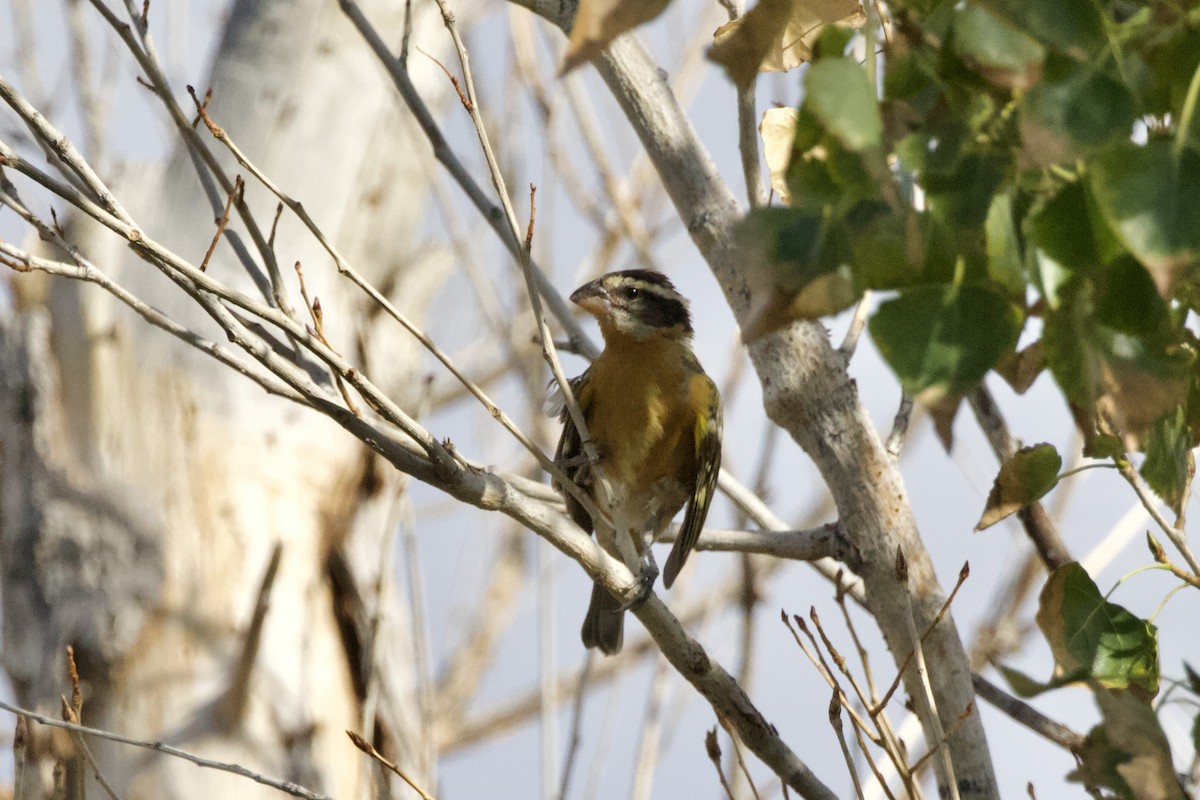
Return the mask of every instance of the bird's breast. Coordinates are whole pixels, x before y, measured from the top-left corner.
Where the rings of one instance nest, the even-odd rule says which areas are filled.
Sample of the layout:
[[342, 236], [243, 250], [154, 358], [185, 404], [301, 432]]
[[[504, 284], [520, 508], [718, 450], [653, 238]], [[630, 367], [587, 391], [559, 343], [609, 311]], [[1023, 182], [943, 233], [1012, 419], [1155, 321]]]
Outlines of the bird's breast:
[[688, 402], [688, 374], [666, 358], [654, 358], [652, 353], [640, 358], [606, 359], [607, 351], [592, 366], [591, 384], [593, 393], [587, 415], [590, 433], [596, 442], [603, 466], [616, 491], [636, 504], [644, 502], [642, 495], [657, 497], [665, 495], [656, 505], [667, 499], [673, 508], [657, 510], [656, 517], [666, 512], [668, 520], [682, 506], [696, 471], [694, 441], [695, 413]]

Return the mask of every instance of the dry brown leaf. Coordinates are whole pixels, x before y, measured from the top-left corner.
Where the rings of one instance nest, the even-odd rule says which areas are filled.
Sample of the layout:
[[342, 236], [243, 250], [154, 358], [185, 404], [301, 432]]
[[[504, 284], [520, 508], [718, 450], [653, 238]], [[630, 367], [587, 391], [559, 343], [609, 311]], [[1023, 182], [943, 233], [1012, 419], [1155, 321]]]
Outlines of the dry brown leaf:
[[953, 444], [953, 424], [962, 401], [962, 395], [947, 393], [942, 387], [931, 387], [917, 396], [915, 400], [927, 409], [934, 424], [935, 432], [944, 449], [947, 453], [951, 452]]
[[760, 0], [756, 6], [740, 18], [724, 25], [715, 32], [710, 58], [724, 66], [732, 81], [740, 87], [748, 86], [760, 71], [781, 72], [791, 70], [812, 58], [812, 47], [824, 26], [835, 23], [858, 27], [866, 20], [859, 0]]
[[655, 18], [664, 11], [671, 0], [581, 0], [569, 38], [569, 43], [559, 74], [564, 74], [595, 57], [619, 35]]
[[1024, 394], [1042, 372], [1045, 367], [1045, 348], [1043, 340], [1039, 339], [1025, 349], [1019, 352], [1013, 352], [1003, 356], [994, 369], [1010, 386], [1018, 394]]
[[767, 109], [764, 113], [758, 129], [763, 142], [764, 157], [769, 168], [772, 188], [784, 204], [790, 205], [790, 194], [787, 186], [786, 175], [792, 156], [792, 149], [795, 137], [795, 127], [799, 112], [797, 108], [786, 107]]
[[1096, 687], [1096, 697], [1105, 721], [1091, 731], [1084, 746], [1078, 754], [1080, 766], [1067, 778], [1091, 786], [1103, 786], [1117, 790], [1121, 795], [1159, 800], [1183, 800], [1186, 796], [1173, 767], [1170, 745], [1151, 704], [1130, 691], [1111, 691]]
[[1102, 362], [1100, 369], [1102, 393], [1097, 400], [1097, 409], [1121, 437], [1127, 450], [1132, 451], [1141, 450], [1154, 423], [1162, 414], [1186, 402], [1188, 383], [1185, 377], [1171, 378], [1161, 377], [1120, 363]]

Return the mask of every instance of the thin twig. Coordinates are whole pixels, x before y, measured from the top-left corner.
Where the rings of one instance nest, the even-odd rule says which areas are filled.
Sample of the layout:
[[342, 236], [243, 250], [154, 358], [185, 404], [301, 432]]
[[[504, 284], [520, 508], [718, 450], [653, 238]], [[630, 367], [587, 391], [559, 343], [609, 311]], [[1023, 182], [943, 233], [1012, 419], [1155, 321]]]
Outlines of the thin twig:
[[78, 249], [63, 239], [54, 228], [33, 215], [16, 196], [14, 187], [0, 175], [0, 204], [9, 207], [38, 230], [42, 237], [54, 242], [65, 252], [69, 254], [75, 263], [68, 264], [35, 256], [0, 240], [0, 253], [8, 258], [5, 264], [17, 271], [36, 270], [96, 284], [133, 310], [151, 324], [164, 330], [198, 350], [209, 355], [257, 383], [268, 392], [294, 400], [299, 400], [300, 396], [284, 384], [253, 368], [228, 352], [223, 345], [206, 340], [153, 308], [112, 280], [79, 253]]
[[[455, 459], [444, 445], [423, 428], [360, 372], [299, 325], [292, 314], [256, 302], [242, 293], [215, 280], [148, 236], [134, 223], [125, 221], [107, 208], [102, 208], [79, 193], [51, 178], [12, 152], [0, 142], [0, 154], [7, 164], [38, 181], [113, 231], [126, 238], [134, 252], [157, 267], [195, 298], [207, 311], [225, 322], [226, 331], [257, 359], [269, 361], [305, 384], [312, 384], [311, 377], [292, 361], [285, 361], [264, 342], [254, 345], [234, 335], [230, 327], [247, 330], [225, 307], [216, 303], [209, 294], [224, 299], [274, 325], [301, 344], [337, 373], [343, 376], [384, 418], [418, 443], [442, 470], [454, 470]], [[63, 153], [69, 156], [74, 150], [66, 136], [52, 128], [36, 111], [30, 110], [35, 122], [52, 133]], [[77, 173], [97, 181], [88, 188], [98, 195], [112, 194], [84, 163], [76, 167]], [[0, 77], [0, 97], [12, 89]]]
[[[337, 352], [326, 335], [325, 330], [323, 313], [319, 298], [310, 298], [305, 280], [301, 262], [297, 260], [294, 264], [294, 269], [297, 276], [303, 301], [313, 323], [313, 331], [319, 339], [332, 351]], [[361, 417], [362, 413], [352, 397], [340, 375], [335, 373], [334, 378], [338, 389], [351, 413]]]
[[[939, 611], [920, 637], [920, 642], [924, 642], [933, 631], [949, 609], [959, 590], [969, 575], [969, 563], [964, 562], [954, 587]], [[879, 713], [886, 706], [897, 689], [904, 673], [914, 656], [917, 648], [913, 647], [908, 653], [902, 662], [887, 692], [871, 711], [873, 713]]]
[[892, 429], [886, 441], [885, 450], [894, 458], [898, 457], [903, 447], [911, 422], [912, 413], [914, 409], [914, 400], [907, 392], [902, 392], [899, 405], [893, 423]]
[[744, 758], [737, 734], [736, 730], [732, 728], [724, 718], [718, 715], [718, 720], [721, 726], [729, 736], [736, 762], [749, 787], [752, 797], [756, 800], [760, 800], [760, 794], [754, 782]]
[[705, 733], [705, 746], [708, 757], [717, 772], [720, 783], [726, 794], [729, 800], [734, 800], [733, 791], [726, 779], [721, 764], [721, 753], [717, 738], [717, 728], [715, 727]]
[[346, 733], [356, 747], [398, 776], [421, 796], [422, 800], [434, 800], [436, 799], [422, 788], [397, 765], [382, 755], [367, 741], [357, 733], [347, 729]]
[[[519, 250], [519, 240], [513, 237], [504, 211], [490, 201], [450, 146], [412, 81], [405, 63], [393, 56], [382, 38], [370, 23], [354, 0], [338, 0], [341, 8], [367, 42], [376, 56], [388, 71], [399, 93], [430, 143], [435, 157], [444, 166], [512, 254], [516, 257]], [[569, 307], [537, 265], [531, 262], [531, 269], [538, 289], [546, 300], [557, 322], [564, 327], [577, 352], [596, 357], [598, 351], [575, 320]]]
[[[842, 343], [838, 349], [848, 363], [856, 350], [859, 339], [866, 326], [867, 317], [874, 300], [871, 290], [867, 290], [857, 303]], [[890, 452], [891, 436], [889, 436], [888, 451]], [[896, 426], [894, 426], [892, 435], [896, 434]], [[897, 417], [899, 420], [899, 411]]]
[[[798, 645], [830, 687], [839, 694], [856, 727], [863, 731], [875, 745], [882, 746], [884, 742], [870, 731], [870, 726], [854, 708], [833, 671], [829, 666], [816, 642], [815, 638], [802, 617], [796, 614], [789, 618], [785, 611], [781, 618]], [[812, 649], [799, 638], [796, 627], [808, 638]]]
[[[228, 149], [238, 162], [295, 214], [334, 261], [337, 270], [363, 291], [394, 320], [398, 323], [441, 363], [538, 462], [543, 469], [557, 479], [591, 514], [600, 515], [590, 497], [573, 485], [554, 463], [477, 384], [464, 374], [438, 345], [353, 267], [323, 233], [301, 203], [285, 193], [257, 167], [249, 160], [224, 129], [217, 125], [201, 109], [193, 91], [193, 99], [210, 133]], [[537, 298], [536, 292], [530, 296]]]
[[196, 755], [164, 743], [137, 739], [112, 732], [54, 719], [0, 700], [0, 708], [14, 714], [26, 717], [42, 724], [159, 752], [188, 761], [201, 767], [226, 772], [250, 779], [293, 796], [313, 800], [331, 800], [331, 798], [311, 791], [294, 783], [267, 777], [237, 764], [219, 762]]
[[270, 597], [282, 558], [283, 546], [282, 541], [276, 541], [273, 547], [261, 579], [250, 621], [242, 637], [241, 648], [226, 690], [216, 705], [216, 718], [220, 726], [227, 732], [233, 732], [245, 717], [253, 672], [262, 640], [262, 633], [270, 603]]
[[[873, 736], [869, 729], [848, 700], [833, 674], [824, 663], [816, 646], [815, 640], [807, 629], [802, 617], [795, 615], [790, 619], [785, 611], [781, 611], [781, 619], [792, 635], [797, 645], [840, 699], [841, 704], [851, 716], [853, 726], [860, 749], [878, 783], [890, 800], [896, 800], [873, 757], [872, 759], [863, 737], [865, 736], [874, 744], [882, 746], [884, 741]], [[889, 753], [901, 775], [908, 775], [908, 771], [902, 759], [898, 759], [894, 753]], [[800, 637], [792, 622], [803, 631], [813, 645], [812, 651]]]
[[571, 722], [567, 739], [567, 748], [563, 761], [558, 800], [565, 800], [582, 739], [583, 703], [590, 680], [592, 670], [596, 657], [596, 650], [588, 650], [574, 693], [571, 711]]
[[[72, 730], [71, 733], [78, 749], [83, 758], [92, 769], [94, 777], [111, 800], [123, 800], [118, 794], [105, 777], [98, 763], [87, 744], [82, 733], [77, 730]], [[61, 705], [64, 719], [66, 722], [78, 725], [80, 721], [79, 708], [74, 706], [63, 696]], [[73, 693], [78, 694], [78, 675], [72, 674]], [[70, 661], [72, 672], [74, 669], [74, 661], [72, 657]]]
[[[924, 693], [924, 698], [929, 710], [927, 717], [934, 733], [935, 740], [939, 743], [945, 739], [945, 733], [942, 726], [936, 700], [929, 679], [929, 675], [922, 645], [922, 635], [918, 633], [911, 605], [911, 593], [905, 590], [902, 594], [907, 606], [905, 616], [908, 621], [909, 635], [912, 642], [915, 665]], [[945, 773], [944, 785], [948, 787], [951, 800], [959, 800], [958, 784], [949, 748], [941, 748], [942, 762]], [[902, 549], [897, 549], [896, 562], [896, 578], [903, 586], [908, 587], [908, 570]], [[953, 591], [944, 606], [948, 607], [954, 596]], [[940, 614], [930, 626], [929, 630], [936, 626]]]
[[14, 765], [14, 800], [29, 800], [25, 793], [25, 776], [28, 751], [29, 725], [27, 718], [19, 713], [16, 723], [13, 741]]
[[947, 728], [944, 737], [936, 743], [913, 763], [911, 770], [915, 773], [922, 771], [926, 763], [937, 753], [944, 750], [956, 731], [975, 710], [975, 705], [972, 701]]
[[834, 690], [831, 695], [828, 711], [828, 719], [835, 732], [841, 748], [846, 765], [854, 787], [856, 796], [860, 800], [864, 800], [863, 792], [856, 768], [844, 734], [841, 711], [843, 706], [840, 691]]
[[1186, 532], [1177, 528], [1168, 521], [1159, 508], [1157, 499], [1127, 457], [1121, 456], [1114, 459], [1119, 472], [1134, 490], [1145, 509], [1183, 557], [1194, 575], [1200, 576], [1200, 562], [1192, 551], [1186, 537]]
[[1169, 559], [1160, 543], [1147, 530], [1147, 543], [1156, 562], [1164, 566], [1174, 575], [1190, 585], [1200, 589], [1200, 576], [1186, 572]]
[[[563, 398], [565, 408], [579, 434], [583, 450], [589, 462], [598, 467], [599, 454], [588, 432], [586, 421], [574, 395], [573, 390], [559, 362], [551, 333], [542, 310], [541, 297], [537, 288], [533, 267], [529, 252], [519, 244], [521, 240], [520, 228], [503, 175], [497, 160], [481, 115], [468, 53], [459, 35], [455, 17], [444, 0], [436, 0], [446, 28], [450, 35], [460, 62], [469, 101], [467, 109], [474, 126], [498, 198], [508, 225], [508, 234], [516, 245], [515, 249], [525, 280], [528, 298], [532, 306], [544, 357], [550, 367]], [[592, 519], [602, 518], [586, 493], [580, 491], [577, 495], [585, 500], [582, 505]], [[550, 471], [568, 491], [573, 483], [556, 469]]]
[[[146, 27], [144, 16], [137, 22], [138, 16], [127, 0], [127, 8], [139, 33], [135, 36], [130, 26], [121, 22], [102, 0], [90, 0], [94, 6], [122, 40], [149, 78], [149, 87], [161, 101], [189, 150], [217, 181], [226, 196], [232, 193], [233, 185], [212, 152], [204, 143], [179, 105], [160, 65], [154, 45]], [[237, 201], [235, 207], [265, 265], [273, 299], [278, 309], [294, 319], [296, 315], [288, 297], [277, 262], [256, 221], [244, 201]], [[242, 259], [243, 266], [252, 277], [258, 268], [248, 257]], [[208, 177], [198, 168], [197, 172], [203, 182]]]
[[[222, 215], [217, 221], [217, 228], [209, 246], [199, 266], [200, 271], [206, 271], [210, 260], [225, 229], [229, 222], [231, 208], [236, 198], [240, 196], [244, 189], [244, 184], [240, 175], [236, 175], [234, 189], [229, 194]], [[274, 229], [272, 229], [272, 234], [269, 241], [273, 243]]]

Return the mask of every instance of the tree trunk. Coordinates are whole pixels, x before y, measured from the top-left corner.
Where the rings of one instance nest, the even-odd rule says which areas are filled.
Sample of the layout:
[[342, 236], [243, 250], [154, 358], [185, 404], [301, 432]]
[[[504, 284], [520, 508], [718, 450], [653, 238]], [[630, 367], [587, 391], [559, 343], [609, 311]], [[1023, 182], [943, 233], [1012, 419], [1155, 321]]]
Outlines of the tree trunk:
[[[92, 285], [56, 279], [43, 307], [30, 303], [3, 331], [2, 531], [4, 662], [20, 703], [57, 714], [58, 695], [69, 692], [63, 652], [73, 644], [85, 684], [84, 723], [170, 744], [342, 798], [364, 797], [374, 774], [343, 732], [357, 729], [424, 783], [434, 779], [405, 614], [389, 586], [389, 513], [401, 488], [399, 477], [326, 417], [272, 396], [234, 372], [144, 323]], [[409, 316], [418, 320], [445, 274], [446, 259], [413, 251], [427, 155], [378, 63], [332, 0], [238, 0], [212, 66], [210, 116], [266, 174], [304, 206], [346, 257]], [[319, 296], [330, 343], [406, 406], [413, 406], [417, 349], [401, 329], [383, 323], [363, 294], [338, 277], [330, 260], [293, 216], [284, 213], [274, 243], [290, 296], [303, 322], [309, 322], [291, 264], [302, 261], [309, 296]], [[117, 184], [120, 198], [146, 232], [197, 264], [214, 236], [213, 200], [201, 189], [188, 150], [181, 143], [165, 167]], [[278, 792], [238, 777], [128, 747], [93, 745], [106, 777], [124, 798], [276, 797]], [[73, 234], [95, 260], [139, 296], [187, 326], [224, 338], [193, 300], [109, 234], [78, 226]], [[208, 265], [209, 272], [247, 293], [259, 291], [225, 240]], [[282, 551], [257, 649], [248, 628], [276, 542]], [[406, 4], [377, 0], [361, 3], [379, 29], [399, 42]], [[246, 202], [265, 231], [270, 226], [276, 199], [247, 175]], [[253, 252], [244, 229], [235, 218], [229, 231]], [[422, 12], [414, 22], [418, 31], [441, 21]], [[444, 82], [430, 80], [425, 97], [444, 95]], [[213, 141], [231, 177], [238, 165]], [[368, 694], [375, 719], [362, 718]]]

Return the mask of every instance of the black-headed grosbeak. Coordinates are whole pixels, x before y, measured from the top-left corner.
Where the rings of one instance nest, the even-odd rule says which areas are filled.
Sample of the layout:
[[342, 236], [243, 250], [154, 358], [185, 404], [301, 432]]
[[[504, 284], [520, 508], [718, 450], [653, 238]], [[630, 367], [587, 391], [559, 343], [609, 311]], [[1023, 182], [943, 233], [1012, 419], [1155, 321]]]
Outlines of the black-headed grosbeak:
[[578, 430], [565, 409], [561, 416], [564, 426], [555, 457], [567, 476], [588, 493], [607, 520], [594, 520], [571, 495], [563, 493], [570, 515], [584, 530], [594, 531], [600, 546], [629, 565], [642, 583], [639, 599], [627, 606], [599, 585], [595, 585], [581, 632], [584, 645], [613, 655], [622, 648], [624, 610], [636, 607], [649, 596], [658, 572], [649, 546], [686, 502], [687, 510], [678, 536], [664, 569], [664, 585], [669, 589], [701, 534], [720, 468], [722, 418], [719, 392], [691, 350], [692, 329], [688, 304], [663, 274], [639, 269], [608, 274], [575, 290], [570, 299], [597, 318], [606, 346], [602, 353], [571, 385], [598, 453], [598, 463], [587, 464]]

